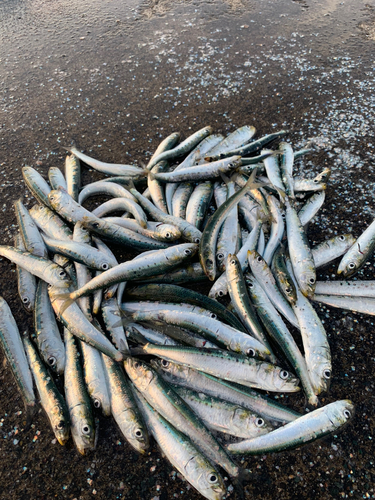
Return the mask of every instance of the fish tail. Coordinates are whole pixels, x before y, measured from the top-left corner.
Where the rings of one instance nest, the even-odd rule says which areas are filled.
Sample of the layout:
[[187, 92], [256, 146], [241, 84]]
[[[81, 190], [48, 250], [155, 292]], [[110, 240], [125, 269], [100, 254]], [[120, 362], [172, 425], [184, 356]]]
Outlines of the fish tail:
[[134, 324], [134, 320], [132, 318], [131, 314], [126, 312], [121, 309], [117, 310], [111, 310], [110, 312], [115, 315], [119, 317], [119, 321], [114, 324], [113, 328], [123, 327], [127, 328], [131, 326], [130, 325]]
[[285, 191], [284, 191], [278, 187], [276, 186], [274, 186], [274, 187], [278, 193], [280, 198], [280, 201], [281, 199], [284, 203], [284, 201], [287, 195], [286, 195]]
[[265, 183], [256, 182], [257, 168], [254, 168], [247, 182], [246, 183], [246, 187], [250, 190], [254, 189], [258, 189], [266, 185]]
[[[132, 179], [130, 178], [126, 179], [128, 180], [122, 182], [121, 185], [130, 192], [132, 191], [130, 190], [136, 190], [136, 188]], [[147, 172], [148, 174], [148, 171]]]
[[236, 477], [232, 477], [232, 480], [233, 486], [236, 491], [236, 498], [243, 500], [245, 499], [244, 492], [244, 484], [249, 483], [254, 480], [254, 476], [252, 474], [249, 470], [244, 468], [240, 468], [239, 473]]
[[105, 300], [109, 300], [109, 299], [113, 298], [117, 291], [117, 289], [115, 290], [107, 289], [104, 293], [104, 298]]
[[129, 347], [126, 344], [123, 339], [120, 339], [119, 344], [120, 349], [119, 349], [123, 356], [126, 357], [130, 355]]
[[30, 402], [25, 402], [25, 424], [24, 431], [28, 430], [31, 426], [33, 422], [34, 417], [38, 411], [38, 407], [35, 402], [34, 402], [28, 401]]
[[229, 182], [230, 184], [231, 179], [226, 176], [223, 172], [220, 172], [220, 175], [222, 179], [228, 187]]
[[55, 291], [50, 295], [50, 299], [52, 304], [53, 305], [55, 301], [62, 301], [62, 303], [58, 305], [58, 311], [57, 311], [59, 318], [63, 314], [66, 309], [73, 304], [78, 297], [74, 297], [74, 292], [70, 293], [70, 292]]
[[79, 151], [78, 150], [76, 146], [76, 143], [73, 141], [72, 145], [70, 147], [64, 146], [60, 144], [59, 143], [59, 147], [60, 147], [65, 150], [72, 154], [76, 154], [74, 153]]

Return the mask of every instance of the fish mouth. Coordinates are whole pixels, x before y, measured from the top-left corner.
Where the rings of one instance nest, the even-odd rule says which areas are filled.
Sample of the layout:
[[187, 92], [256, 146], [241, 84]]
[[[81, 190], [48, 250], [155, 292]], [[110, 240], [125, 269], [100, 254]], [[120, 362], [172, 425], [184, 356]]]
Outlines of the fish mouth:
[[224, 493], [224, 489], [222, 488], [213, 488], [213, 490], [215, 493], [222, 494]]
[[57, 439], [60, 445], [64, 446], [67, 442], [69, 440], [69, 436], [65, 437], [57, 437]]

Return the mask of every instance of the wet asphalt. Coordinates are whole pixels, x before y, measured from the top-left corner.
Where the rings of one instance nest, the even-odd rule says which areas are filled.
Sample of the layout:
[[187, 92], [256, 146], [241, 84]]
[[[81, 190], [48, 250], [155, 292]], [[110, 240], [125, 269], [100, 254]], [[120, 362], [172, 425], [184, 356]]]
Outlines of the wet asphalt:
[[[64, 167], [64, 146], [74, 143], [88, 154], [108, 162], [145, 164], [163, 137], [176, 130], [185, 137], [206, 124], [225, 134], [244, 124], [255, 125], [259, 136], [285, 128], [293, 148], [312, 147], [314, 152], [296, 165], [300, 174], [311, 176], [328, 166], [332, 169], [325, 205], [308, 229], [312, 244], [349, 230], [357, 237], [374, 218], [375, 10], [374, 2], [294, 0], [289, 2], [196, 0], [185, 2], [89, 1], [3, 0], [0, 5], [0, 224], [3, 244], [10, 244], [17, 229], [12, 203], [20, 197], [29, 208], [34, 202], [22, 179], [21, 168], [28, 164], [46, 176], [49, 167]], [[153, 447], [146, 457], [130, 450], [113, 422], [99, 415], [99, 438], [96, 450], [87, 456], [79, 456], [70, 441], [64, 448], [57, 443], [41, 409], [29, 428], [25, 428], [23, 404], [8, 367], [0, 365], [0, 498], [21, 500], [52, 499], [201, 499]], [[321, 399], [322, 404], [349, 397], [357, 407], [354, 419], [343, 431], [320, 442], [293, 451], [247, 459], [242, 463], [254, 474], [244, 490], [246, 499], [305, 499], [374, 498], [374, 321], [371, 317], [317, 305], [317, 310], [326, 327], [333, 357], [333, 378], [330, 393]], [[21, 330], [32, 330], [32, 317], [22, 310], [17, 294], [14, 265], [1, 258], [0, 292], [10, 305]], [[305, 412], [304, 397], [298, 394], [278, 398], [297, 411]], [[374, 261], [372, 257], [358, 276], [363, 279], [374, 279]], [[335, 264], [321, 271], [320, 279], [335, 279]], [[99, 174], [84, 170], [84, 182], [101, 178]], [[234, 491], [228, 498], [240, 498]]]

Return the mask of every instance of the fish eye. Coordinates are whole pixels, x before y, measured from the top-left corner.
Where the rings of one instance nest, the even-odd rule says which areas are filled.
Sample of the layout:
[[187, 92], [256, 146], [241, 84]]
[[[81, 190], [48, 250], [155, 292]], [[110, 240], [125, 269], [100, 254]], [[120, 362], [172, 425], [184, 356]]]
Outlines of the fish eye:
[[22, 301], [25, 305], [26, 304], [30, 303], [30, 299], [27, 297], [23, 297]]
[[281, 370], [280, 373], [280, 377], [282, 380], [286, 380], [289, 376], [289, 372], [285, 370]]
[[210, 474], [208, 477], [208, 479], [209, 483], [213, 484], [213, 483], [217, 482], [218, 479], [216, 475], [214, 474]]
[[345, 236], [343, 235], [342, 234], [339, 238], [340, 241], [345, 241]]
[[214, 313], [210, 313], [210, 318], [212, 319], [216, 319], [217, 317], [218, 316]]
[[90, 434], [90, 427], [88, 425], [84, 425], [82, 428], [82, 433], [86, 435]]
[[185, 249], [184, 252], [184, 254], [188, 256], [189, 255], [191, 255], [191, 250], [189, 249]]
[[319, 182], [318, 179], [314, 179], [313, 182], [313, 183], [317, 184]]
[[135, 361], [133, 364], [134, 368], [136, 369], [140, 368], [141, 364], [139, 361]]
[[262, 262], [262, 260], [263, 260], [261, 256], [258, 256], [256, 259], [257, 262]]
[[166, 368], [170, 365], [170, 362], [166, 360], [162, 359], [164, 360], [161, 360], [161, 365]]
[[62, 419], [61, 422], [60, 420], [56, 426], [56, 429], [61, 430], [65, 427], [65, 423]]
[[252, 281], [248, 281], [248, 283], [247, 283], [249, 288], [253, 288], [254, 286], [253, 282]]
[[354, 262], [351, 262], [348, 264], [348, 268], [351, 270], [355, 269], [356, 266]]
[[285, 287], [285, 291], [287, 294], [291, 294], [292, 292], [292, 288], [288, 287], [286, 289]]
[[311, 284], [311, 285], [315, 284], [315, 278], [312, 277], [308, 279], [309, 284]]
[[62, 277], [66, 277], [66, 275], [65, 271], [61, 270], [59, 273], [59, 276]]
[[345, 409], [343, 413], [344, 413], [345, 418], [349, 419], [351, 416], [351, 412], [347, 409]]
[[[54, 201], [54, 196], [49, 196], [49, 200], [52, 201]], [[41, 206], [41, 208], [42, 208], [42, 207]]]
[[285, 213], [281, 213], [281, 216], [284, 220], [286, 218], [286, 214]]
[[94, 403], [94, 407], [98, 409], [99, 408], [101, 407], [101, 403], [99, 399], [95, 399], [93, 405]]
[[234, 259], [232, 260], [231, 261], [231, 265], [236, 265], [236, 260]]
[[109, 269], [109, 267], [108, 263], [103, 263], [101, 266], [101, 267], [104, 271]]
[[250, 357], [255, 357], [255, 353], [256, 354], [254, 349], [253, 348], [249, 348], [246, 352], [246, 354]]
[[169, 232], [168, 231], [165, 235], [165, 237], [169, 239], [170, 237], [171, 239], [171, 233]]
[[264, 426], [265, 422], [262, 418], [257, 418], [255, 422], [255, 423], [257, 427], [261, 427]]
[[96, 222], [92, 224], [92, 227], [96, 229], [97, 228], [99, 227], [99, 223], [97, 222]]
[[331, 371], [329, 369], [325, 369], [323, 373], [324, 378], [326, 379], [330, 379], [331, 377]]
[[207, 260], [206, 258], [206, 263], [205, 261], [207, 267], [212, 267], [213, 263], [213, 262], [212, 260], [208, 258]]
[[233, 163], [229, 163], [228, 166], [230, 168], [234, 166], [234, 164]]
[[224, 295], [224, 293], [221, 289], [218, 293], [219, 298], [220, 297], [223, 297]]
[[200, 238], [196, 238], [194, 239], [194, 243], [195, 243], [199, 244], [200, 242]]
[[223, 260], [224, 258], [224, 254], [221, 252], [217, 254], [217, 259], [219, 260]]
[[135, 430], [135, 436], [138, 438], [144, 437], [143, 436], [142, 430], [138, 428], [138, 429]]
[[55, 357], [51, 356], [48, 358], [48, 362], [51, 367], [53, 367], [56, 363], [57, 361]]

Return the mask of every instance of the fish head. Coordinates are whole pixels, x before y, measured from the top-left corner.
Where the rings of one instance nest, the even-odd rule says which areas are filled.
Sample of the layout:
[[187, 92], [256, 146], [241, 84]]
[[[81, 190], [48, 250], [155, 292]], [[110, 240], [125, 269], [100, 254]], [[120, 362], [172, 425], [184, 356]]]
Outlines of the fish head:
[[50, 414], [51, 424], [56, 438], [61, 445], [65, 445], [69, 438], [70, 434], [70, 420], [69, 415], [65, 408], [63, 408], [58, 404], [52, 408]]
[[103, 415], [107, 417], [111, 416], [111, 407], [109, 398], [108, 394], [102, 394], [104, 393], [100, 394], [100, 395], [96, 394], [94, 399], [93, 400], [93, 405], [96, 409], [100, 409]]
[[178, 245], [169, 248], [165, 251], [166, 255], [168, 249], [170, 251], [171, 257], [167, 257], [168, 260], [175, 259], [176, 261], [176, 265], [182, 261], [192, 258], [198, 251], [198, 245], [195, 243], [185, 243]]
[[67, 192], [65, 190], [61, 189], [55, 189], [57, 190], [52, 190], [48, 195], [48, 199], [52, 207], [58, 211], [58, 208], [62, 206], [66, 200], [67, 196], [69, 196]]
[[87, 451], [95, 449], [95, 426], [93, 421], [91, 415], [88, 414], [88, 408], [84, 405], [79, 405], [71, 410], [71, 430], [74, 442], [79, 452], [83, 455], [85, 455]]
[[184, 472], [186, 476], [205, 497], [211, 500], [221, 500], [226, 492], [226, 489], [223, 480], [219, 474], [203, 455], [197, 454], [190, 459], [185, 465]]
[[50, 271], [51, 283], [53, 282], [54, 285], [56, 285], [61, 288], [68, 288], [72, 283], [70, 277], [67, 273], [64, 268], [57, 264], [54, 263], [50, 265]]
[[157, 234], [158, 238], [162, 240], [163, 241], [174, 241], [180, 238], [181, 236], [181, 231], [175, 226], [171, 224], [165, 224], [161, 223], [157, 225], [156, 226], [155, 233]]
[[65, 367], [65, 361], [66, 359], [65, 350], [63, 346], [59, 349], [49, 349], [46, 360], [48, 365], [53, 371], [59, 375], [63, 375]]
[[332, 372], [332, 368], [330, 360], [330, 352], [323, 356], [321, 352], [317, 353], [312, 352], [309, 357], [310, 359], [309, 364], [311, 367], [309, 370], [309, 375], [311, 382], [314, 391], [317, 395], [323, 392], [328, 392], [330, 385]]
[[283, 291], [288, 300], [291, 305], [295, 305], [297, 301], [297, 294], [295, 286], [291, 278], [288, 277], [284, 275], [280, 278], [280, 282], [282, 287], [282, 291]]
[[337, 274], [343, 274], [344, 277], [350, 277], [357, 272], [360, 266], [360, 248], [358, 244], [358, 249], [356, 253], [351, 252], [344, 256], [341, 261], [337, 270]]
[[225, 257], [225, 253], [223, 253], [223, 259], [225, 258], [225, 271], [227, 282], [236, 282], [239, 280], [240, 266], [237, 256], [233, 254], [228, 253]]
[[176, 383], [177, 385], [179, 380], [188, 380], [190, 371], [191, 372], [192, 369], [172, 362], [165, 359], [155, 359], [151, 361], [151, 365], [154, 367], [157, 372], [163, 375], [163, 377], [171, 383]]
[[153, 369], [147, 364], [135, 358], [129, 357], [124, 361], [124, 365], [126, 372], [131, 380], [135, 386], [140, 392], [144, 392], [155, 377], [155, 373]]
[[341, 400], [330, 404], [325, 407], [325, 411], [330, 421], [335, 425], [336, 429], [348, 423], [353, 416], [355, 412], [355, 408], [353, 404], [350, 400]]
[[126, 436], [129, 443], [140, 453], [144, 454], [149, 447], [149, 438], [147, 428], [140, 419], [138, 415], [131, 409], [126, 410], [126, 419], [129, 424], [126, 432]]
[[[251, 411], [240, 406], [237, 406], [234, 411], [231, 420], [231, 424], [236, 428], [239, 435], [246, 438], [255, 437], [271, 432], [274, 428], [271, 423], [266, 420], [261, 416], [256, 414]], [[246, 431], [246, 435], [243, 435], [244, 431]]]
[[269, 363], [262, 363], [259, 367], [258, 371], [258, 375], [263, 387], [267, 387], [266, 391], [267, 390], [275, 392], [296, 392], [300, 390], [299, 383], [299, 379], [295, 377], [292, 373], [282, 368]]
[[268, 267], [265, 261], [261, 255], [255, 250], [249, 250], [247, 256], [250, 268], [255, 273], [256, 273], [258, 269], [259, 273], [263, 269]]
[[316, 286], [316, 275], [312, 270], [311, 272], [307, 271], [305, 273], [301, 274], [299, 278], [296, 276], [302, 292], [304, 296], [310, 298], [314, 295]]
[[33, 311], [34, 308], [34, 304], [27, 293], [22, 293], [21, 301], [24, 308], [27, 312], [29, 312]]

